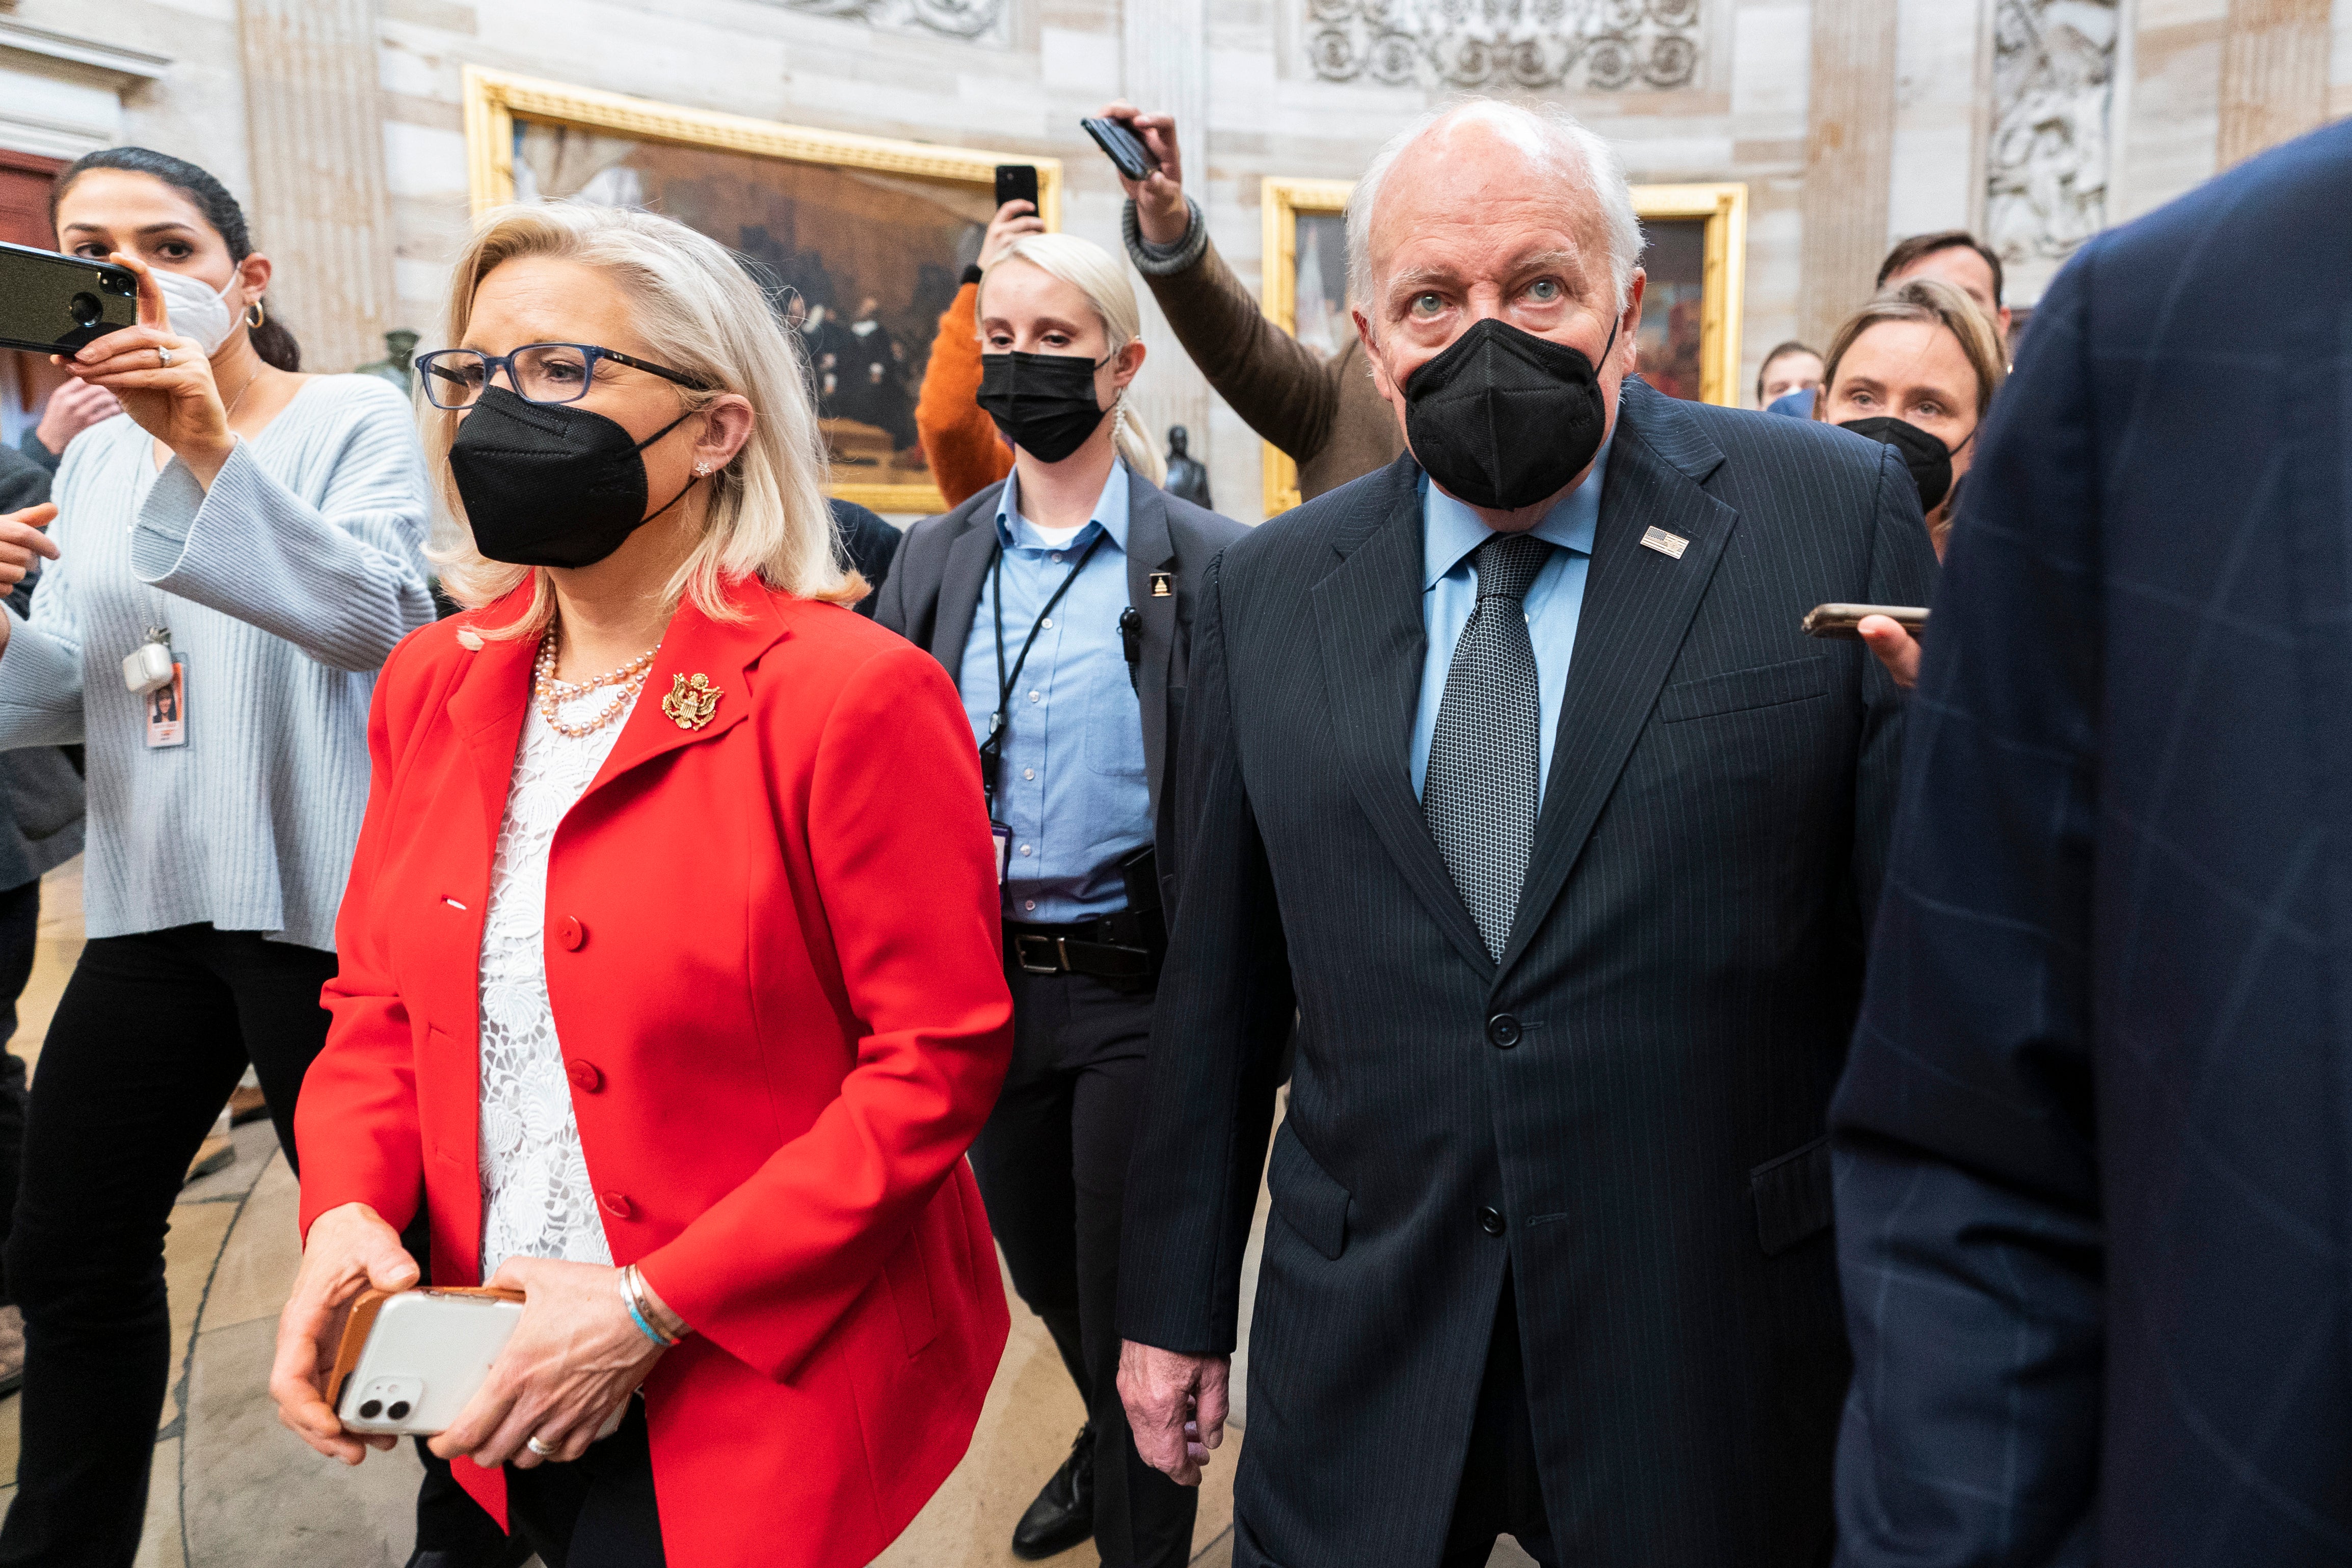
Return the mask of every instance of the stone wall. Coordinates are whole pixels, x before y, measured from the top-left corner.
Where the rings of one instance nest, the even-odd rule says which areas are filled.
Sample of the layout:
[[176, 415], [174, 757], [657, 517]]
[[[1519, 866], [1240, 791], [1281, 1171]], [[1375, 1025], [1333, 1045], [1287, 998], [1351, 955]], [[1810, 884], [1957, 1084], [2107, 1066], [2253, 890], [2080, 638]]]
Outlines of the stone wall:
[[[1997, 229], [2015, 249], [2013, 298], [2029, 304], [2080, 233], [2154, 206], [2261, 146], [2352, 108], [2352, 0], [1514, 0], [1499, 8], [1302, 0], [0, 0], [0, 146], [72, 152], [112, 139], [152, 143], [204, 162], [253, 204], [256, 233], [285, 269], [279, 304], [321, 369], [369, 357], [386, 325], [436, 331], [446, 259], [467, 218], [460, 74], [468, 62], [703, 108], [836, 129], [1060, 157], [1067, 172], [1064, 226], [1116, 249], [1119, 200], [1114, 176], [1076, 122], [1122, 91], [1184, 114], [1187, 166], [1220, 246], [1247, 282], [1257, 281], [1261, 176], [1349, 177], [1399, 123], [1468, 84], [1535, 83], [1615, 141], [1637, 182], [1745, 180], [1750, 188], [1743, 382], [1773, 342], [1826, 331], [1867, 290], [1876, 254], [1895, 235], [1949, 225]], [[1202, 386], [1155, 319], [1141, 393], [1154, 424], [1191, 424], [1223, 507], [1255, 517], [1260, 493], [1257, 439]], [[33, 35], [89, 39], [138, 54], [91, 66], [23, 47]]]

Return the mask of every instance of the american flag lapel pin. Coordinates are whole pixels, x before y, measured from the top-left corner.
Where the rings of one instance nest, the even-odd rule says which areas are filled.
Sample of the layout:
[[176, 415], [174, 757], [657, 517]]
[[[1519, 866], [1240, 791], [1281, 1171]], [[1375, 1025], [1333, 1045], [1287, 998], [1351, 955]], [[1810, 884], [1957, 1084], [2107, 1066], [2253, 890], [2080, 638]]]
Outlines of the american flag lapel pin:
[[1640, 542], [1644, 547], [1675, 559], [1682, 559], [1689, 541], [1685, 538], [1654, 526], [1647, 528]]

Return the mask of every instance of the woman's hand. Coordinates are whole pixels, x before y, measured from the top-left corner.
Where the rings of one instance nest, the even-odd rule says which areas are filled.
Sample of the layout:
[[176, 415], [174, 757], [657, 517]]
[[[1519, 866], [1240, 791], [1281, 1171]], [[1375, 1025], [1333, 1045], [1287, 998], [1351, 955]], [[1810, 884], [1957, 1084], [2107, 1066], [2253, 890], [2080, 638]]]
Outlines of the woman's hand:
[[332, 1367], [336, 1343], [352, 1301], [366, 1288], [393, 1291], [412, 1288], [421, 1277], [417, 1265], [403, 1248], [397, 1232], [369, 1206], [353, 1202], [324, 1213], [312, 1223], [289, 1301], [281, 1314], [270, 1387], [281, 1421], [318, 1451], [355, 1466], [369, 1448], [392, 1449], [396, 1439], [387, 1435], [362, 1435], [346, 1432], [327, 1399], [326, 1379]]
[[117, 252], [106, 259], [138, 275], [137, 325], [98, 338], [71, 357], [57, 360], [82, 383], [111, 392], [136, 423], [177, 455], [206, 488], [235, 448], [224, 405], [209, 361], [198, 343], [172, 332], [165, 303], [146, 262]]
[[[624, 1300], [618, 1269], [540, 1259], [514, 1258], [504, 1262], [488, 1284], [525, 1292], [522, 1318], [491, 1368], [488, 1378], [452, 1427], [430, 1442], [434, 1453], [447, 1459], [465, 1453], [488, 1469], [510, 1461], [526, 1469], [550, 1460], [572, 1461], [583, 1455], [605, 1422], [646, 1379], [664, 1351], [635, 1328]], [[526, 1446], [533, 1437], [550, 1452], [541, 1455]]]
[[[4, 595], [32, 572], [37, 559], [57, 559], [60, 554], [58, 545], [43, 531], [59, 513], [55, 504], [46, 503], [0, 516], [0, 595]], [[11, 618], [0, 613], [0, 653], [5, 652], [12, 628]]]
[[1022, 199], [1003, 204], [986, 230], [977, 263], [984, 270], [994, 263], [1013, 242], [1027, 235], [1045, 232], [1045, 226], [1033, 204]]
[[49, 396], [35, 431], [36, 437], [49, 453], [60, 458], [75, 435], [121, 412], [119, 401], [105, 389], [77, 382], [68, 382], [58, 386]]
[[1864, 642], [1900, 688], [1907, 692], [1916, 685], [1922, 650], [1918, 642], [1897, 622], [1887, 616], [1865, 616], [1857, 623], [1857, 632]]

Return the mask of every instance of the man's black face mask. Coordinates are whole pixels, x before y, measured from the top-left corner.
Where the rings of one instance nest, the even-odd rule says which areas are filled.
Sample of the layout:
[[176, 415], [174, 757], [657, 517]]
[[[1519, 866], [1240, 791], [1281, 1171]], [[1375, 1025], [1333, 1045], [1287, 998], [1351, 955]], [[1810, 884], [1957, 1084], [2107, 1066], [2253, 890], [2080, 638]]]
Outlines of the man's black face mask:
[[1898, 449], [1918, 489], [1923, 513], [1932, 513], [1953, 488], [1952, 457], [1973, 438], [1974, 430], [1956, 446], [1948, 448], [1935, 435], [1902, 419], [1884, 415], [1841, 422], [1840, 427]]
[[1094, 377], [1102, 361], [1089, 361], [1081, 355], [1038, 354], [1015, 350], [983, 354], [982, 379], [976, 400], [1009, 441], [1042, 462], [1057, 463], [1076, 451], [1100, 424], [1106, 413], [1097, 402]]
[[693, 478], [662, 507], [647, 515], [647, 479], [642, 451], [692, 416], [688, 413], [641, 443], [614, 419], [574, 404], [553, 405], [530, 402], [502, 387], [489, 386], [468, 410], [450, 447], [448, 462], [478, 550], [491, 559], [529, 566], [572, 568], [594, 564], [612, 555], [636, 528], [677, 505], [696, 482]]
[[[1539, 502], [1561, 490], [1591, 464], [1607, 431], [1608, 410], [1594, 361], [1578, 349], [1538, 337], [1492, 317], [1476, 321], [1442, 352], [1412, 371], [1405, 385], [1407, 438], [1416, 461], [1445, 492], [1474, 507], [1515, 510]], [[1612, 324], [1602, 363], [1613, 348], [1617, 327]]]

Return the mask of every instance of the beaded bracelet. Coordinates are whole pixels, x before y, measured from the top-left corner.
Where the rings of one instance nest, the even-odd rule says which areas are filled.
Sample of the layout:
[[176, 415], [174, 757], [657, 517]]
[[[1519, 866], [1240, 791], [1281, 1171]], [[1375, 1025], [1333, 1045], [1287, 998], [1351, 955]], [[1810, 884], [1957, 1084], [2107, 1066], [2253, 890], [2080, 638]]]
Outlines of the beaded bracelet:
[[681, 1342], [679, 1338], [664, 1334], [653, 1324], [639, 1298], [639, 1281], [635, 1266], [630, 1264], [621, 1270], [619, 1283], [624, 1302], [635, 1327], [652, 1342], [665, 1348], [673, 1347]]

